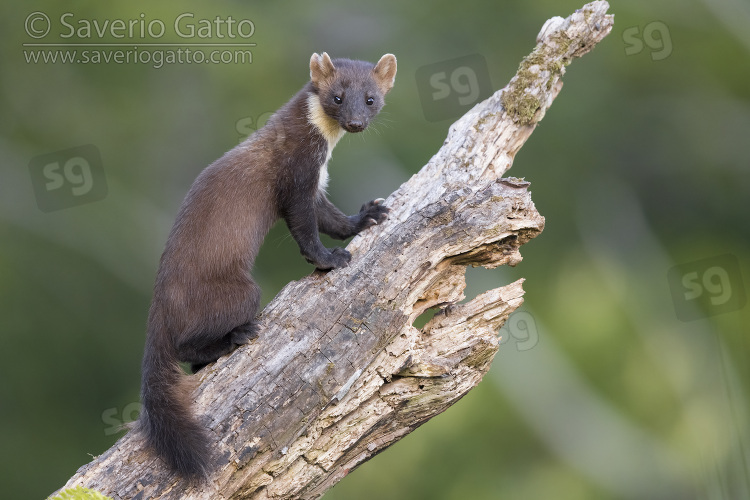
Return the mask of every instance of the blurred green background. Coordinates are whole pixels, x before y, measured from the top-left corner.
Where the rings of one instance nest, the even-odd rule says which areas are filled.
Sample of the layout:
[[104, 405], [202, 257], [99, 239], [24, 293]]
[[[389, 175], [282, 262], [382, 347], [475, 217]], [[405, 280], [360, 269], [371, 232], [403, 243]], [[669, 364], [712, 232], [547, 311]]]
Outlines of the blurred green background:
[[[463, 400], [345, 478], [325, 498], [496, 499], [727, 499], [750, 498], [748, 407], [750, 309], [745, 305], [750, 252], [750, 34], [750, 6], [746, 0], [635, 1], [614, 3], [615, 29], [593, 52], [569, 66], [563, 90], [508, 172], [531, 181], [534, 202], [547, 221], [543, 234], [523, 248], [524, 261], [514, 269], [469, 270], [467, 297], [524, 276], [527, 301], [502, 329], [504, 342], [486, 379]], [[508, 82], [547, 18], [571, 14], [579, 1], [429, 2], [386, 1], [355, 6], [348, 2], [68, 2], [46, 0], [0, 6], [0, 338], [3, 356], [0, 396], [0, 465], [4, 498], [42, 498], [62, 485], [81, 466], [116, 442], [118, 424], [136, 417], [145, 320], [158, 259], [180, 201], [200, 170], [241, 140], [306, 82], [311, 52], [372, 60], [389, 51], [398, 56], [398, 76], [383, 113], [367, 133], [342, 139], [330, 164], [332, 200], [352, 214], [363, 201], [391, 193], [435, 153], [461, 110], [444, 104], [473, 92], [472, 74], [496, 91]], [[144, 43], [253, 43], [251, 63], [44, 62], [57, 50], [114, 52], [114, 47], [30, 47], [23, 44], [42, 43], [125, 43], [119, 50], [136, 53], [172, 49], [147, 47]], [[254, 270], [267, 302], [288, 282], [311, 272], [282, 223], [269, 234]], [[249, 38], [229, 38], [225, 23], [203, 37], [181, 38], [171, 24], [182, 13], [197, 28], [199, 19], [250, 19], [255, 30]], [[61, 18], [78, 30], [88, 21], [135, 20], [134, 34], [69, 32]], [[451, 95], [441, 102], [421, 75], [434, 66]], [[71, 158], [89, 144], [101, 155], [86, 153], [93, 177]], [[470, 55], [474, 65], [451, 81], [457, 58]], [[164, 23], [166, 34], [153, 40], [139, 29]], [[76, 186], [89, 194], [71, 195]]]

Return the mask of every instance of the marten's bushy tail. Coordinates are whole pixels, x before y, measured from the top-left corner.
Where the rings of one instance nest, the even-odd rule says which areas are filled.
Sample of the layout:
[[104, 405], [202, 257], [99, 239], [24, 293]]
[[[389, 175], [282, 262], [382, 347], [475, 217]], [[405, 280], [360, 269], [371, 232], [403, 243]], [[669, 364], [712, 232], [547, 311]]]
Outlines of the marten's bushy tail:
[[144, 356], [141, 393], [143, 406], [139, 421], [139, 426], [148, 443], [173, 471], [192, 481], [199, 481], [207, 477], [209, 471], [210, 449], [206, 430], [196, 420], [191, 411], [191, 391], [186, 377], [179, 367], [174, 348], [164, 332], [149, 332]]

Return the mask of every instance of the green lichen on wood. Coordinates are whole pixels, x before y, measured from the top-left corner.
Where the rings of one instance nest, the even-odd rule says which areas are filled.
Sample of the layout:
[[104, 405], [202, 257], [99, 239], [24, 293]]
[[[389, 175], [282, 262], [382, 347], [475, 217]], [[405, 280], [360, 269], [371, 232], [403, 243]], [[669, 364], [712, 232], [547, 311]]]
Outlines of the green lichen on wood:
[[74, 488], [69, 488], [59, 492], [57, 495], [48, 498], [47, 500], [112, 500], [112, 499], [94, 490], [89, 489], [78, 486]]
[[491, 120], [496, 121], [501, 113], [493, 112], [487, 114], [483, 116], [475, 123], [473, 127], [476, 132], [480, 132], [483, 125]]
[[562, 75], [565, 67], [570, 63], [571, 59], [569, 52], [572, 40], [562, 31], [549, 37], [544, 43], [537, 46], [534, 51], [522, 60], [516, 75], [504, 91], [501, 97], [501, 102], [504, 108], [517, 124], [524, 125], [529, 125], [535, 122], [534, 117], [545, 101], [554, 84]]

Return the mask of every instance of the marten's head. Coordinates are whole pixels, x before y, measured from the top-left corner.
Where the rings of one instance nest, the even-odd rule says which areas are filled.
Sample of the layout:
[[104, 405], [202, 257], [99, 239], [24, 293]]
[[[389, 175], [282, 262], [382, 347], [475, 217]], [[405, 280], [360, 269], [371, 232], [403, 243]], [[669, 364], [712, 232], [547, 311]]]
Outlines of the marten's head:
[[311, 82], [317, 93], [320, 105], [327, 116], [337, 121], [340, 127], [349, 132], [361, 132], [368, 126], [371, 119], [378, 113], [385, 103], [384, 96], [393, 87], [396, 71], [396, 57], [392, 54], [387, 54], [381, 57], [377, 64], [363, 61], [344, 59], [331, 59], [326, 52], [319, 54], [313, 54], [310, 61]]

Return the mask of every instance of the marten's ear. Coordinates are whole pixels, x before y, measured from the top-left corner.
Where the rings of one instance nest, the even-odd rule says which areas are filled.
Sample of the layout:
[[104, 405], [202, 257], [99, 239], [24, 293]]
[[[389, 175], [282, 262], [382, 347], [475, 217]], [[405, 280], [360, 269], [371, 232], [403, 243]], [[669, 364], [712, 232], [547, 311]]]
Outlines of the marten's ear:
[[392, 54], [384, 54], [373, 69], [373, 74], [377, 84], [383, 94], [387, 93], [392, 88], [394, 84], [397, 67], [396, 57]]
[[332, 79], [335, 73], [336, 69], [327, 53], [323, 52], [322, 54], [313, 53], [310, 60], [310, 74], [312, 83], [318, 88], [328, 80]]

